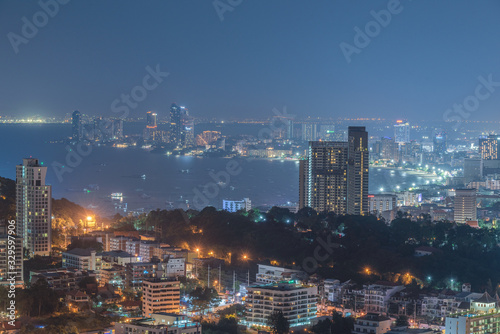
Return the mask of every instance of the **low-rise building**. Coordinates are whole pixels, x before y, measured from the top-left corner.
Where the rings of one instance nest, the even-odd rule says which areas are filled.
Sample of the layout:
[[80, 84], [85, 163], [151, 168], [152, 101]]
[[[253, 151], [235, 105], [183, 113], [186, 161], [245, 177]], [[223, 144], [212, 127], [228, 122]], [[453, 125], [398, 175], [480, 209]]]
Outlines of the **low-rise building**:
[[374, 313], [368, 313], [364, 316], [355, 319], [353, 334], [383, 334], [389, 331], [391, 326], [392, 322], [391, 318]]
[[364, 287], [364, 310], [368, 313], [372, 312], [377, 313], [387, 313], [387, 309], [390, 297], [396, 293], [404, 289], [404, 286], [389, 282], [378, 282], [375, 284], [369, 285]]
[[397, 196], [394, 194], [368, 194], [369, 206], [369, 212], [375, 214], [379, 214], [385, 211], [388, 211], [396, 209]]
[[307, 275], [304, 271], [269, 265], [258, 264], [258, 271], [256, 275], [256, 282], [268, 284], [269, 283], [275, 283], [280, 282], [284, 280], [303, 280], [307, 278]]
[[86, 277], [96, 277], [96, 273], [92, 272], [82, 271], [77, 269], [71, 268], [60, 268], [56, 269], [34, 270], [30, 271], [30, 282], [32, 285], [35, 284], [37, 280], [42, 279], [48, 283], [49, 287], [57, 291], [68, 291], [76, 289], [78, 284], [80, 280]]
[[86, 249], [76, 248], [62, 253], [62, 267], [67, 268], [75, 268], [82, 271], [97, 271], [101, 269], [101, 264], [102, 256], [98, 255], [95, 250], [91, 249]]
[[138, 257], [125, 251], [119, 250], [115, 251], [103, 252], [96, 254], [101, 257], [103, 261], [106, 261], [113, 265], [125, 266], [127, 263], [131, 263], [138, 262]]
[[185, 315], [160, 312], [158, 313], [153, 313], [150, 318], [140, 320], [129, 323], [116, 323], [114, 328], [115, 330], [115, 334], [128, 334], [132, 333], [137, 334], [202, 334], [202, 329], [201, 324], [194, 322]]
[[250, 211], [252, 207], [251, 204], [251, 200], [248, 198], [243, 198], [245, 199], [239, 201], [235, 200], [223, 200], [223, 210], [225, 210], [231, 212], [236, 212], [242, 210], [246, 211]]

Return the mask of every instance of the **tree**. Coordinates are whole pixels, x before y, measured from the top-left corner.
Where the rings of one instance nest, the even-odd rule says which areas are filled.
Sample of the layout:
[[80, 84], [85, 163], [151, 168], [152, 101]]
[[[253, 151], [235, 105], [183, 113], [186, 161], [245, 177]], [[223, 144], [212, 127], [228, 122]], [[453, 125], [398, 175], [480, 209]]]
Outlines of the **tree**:
[[324, 319], [326, 320], [321, 320], [316, 324], [312, 326], [311, 330], [313, 333], [320, 334], [331, 334], [332, 332], [331, 327], [332, 329], [332, 321], [329, 319]]
[[396, 322], [396, 326], [399, 327], [405, 327], [409, 326], [408, 317], [404, 315], [400, 315], [397, 319]]
[[288, 319], [284, 316], [282, 311], [275, 311], [269, 315], [267, 319], [268, 324], [271, 328], [272, 333], [277, 334], [284, 334], [289, 332], [289, 324]]
[[190, 295], [192, 298], [192, 302], [194, 311], [204, 313], [208, 309], [216, 306], [220, 303], [220, 299], [216, 290], [208, 287], [203, 288], [198, 287], [192, 291]]
[[341, 313], [337, 312], [334, 311], [332, 315], [332, 333], [339, 334], [351, 334], [354, 328], [354, 322], [353, 318], [349, 317], [343, 317]]

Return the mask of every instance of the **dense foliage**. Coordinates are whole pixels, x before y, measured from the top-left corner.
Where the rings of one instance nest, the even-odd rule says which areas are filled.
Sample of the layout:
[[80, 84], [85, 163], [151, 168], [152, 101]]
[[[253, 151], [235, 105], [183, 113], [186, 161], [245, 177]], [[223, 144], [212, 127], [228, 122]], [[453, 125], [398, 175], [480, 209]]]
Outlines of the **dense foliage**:
[[289, 332], [290, 326], [288, 321], [286, 317], [284, 316], [282, 311], [274, 311], [268, 316], [267, 321], [267, 323], [271, 330], [271, 333], [276, 334], [285, 334]]
[[6, 219], [10, 220], [11, 219], [15, 219], [16, 213], [15, 201], [16, 197], [16, 188], [15, 181], [6, 178], [0, 177], [0, 222]]
[[[497, 265], [500, 257], [499, 237], [500, 231], [496, 229], [475, 229], [465, 225], [459, 225], [447, 222], [430, 222], [426, 216], [414, 222], [402, 214], [390, 224], [371, 216], [340, 216], [333, 213], [318, 213], [307, 207], [294, 214], [285, 209], [273, 208], [267, 213], [252, 212], [248, 213], [231, 213], [208, 207], [201, 211], [159, 210], [151, 212], [144, 222], [160, 234], [162, 241], [194, 250], [200, 248], [206, 252], [209, 248], [217, 257], [232, 253], [233, 263], [241, 259], [244, 253], [254, 261], [278, 263], [304, 269], [311, 274], [316, 272], [327, 278], [337, 278], [343, 280], [353, 279], [357, 282], [364, 283], [387, 280], [404, 284], [415, 284], [440, 288], [448, 287], [458, 289], [461, 282], [471, 283], [475, 291], [483, 291], [500, 283], [500, 277]], [[436, 252], [429, 256], [415, 257], [415, 249], [421, 246], [436, 247]]]

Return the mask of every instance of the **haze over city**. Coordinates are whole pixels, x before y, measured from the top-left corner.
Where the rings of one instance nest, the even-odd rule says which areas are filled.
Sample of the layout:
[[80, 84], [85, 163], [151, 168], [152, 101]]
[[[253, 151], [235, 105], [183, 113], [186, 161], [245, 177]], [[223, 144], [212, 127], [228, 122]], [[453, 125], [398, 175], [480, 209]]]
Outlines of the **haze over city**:
[[477, 1], [383, 0], [366, 1], [288, 0], [132, 1], [60, 0], [0, 1], [0, 258], [0, 333], [41, 334], [500, 334], [500, 70], [500, 1]]
[[[244, 117], [268, 117], [273, 107], [288, 106], [290, 112], [301, 117], [368, 117], [442, 120], [444, 111], [474, 92], [478, 77], [492, 74], [495, 82], [500, 81], [497, 60], [500, 50], [498, 13], [500, 5], [497, 1], [401, 1], [389, 22], [374, 32], [367, 43], [360, 38], [360, 53], [352, 53], [349, 64], [340, 45], [345, 42], [355, 47], [356, 26], [364, 32], [367, 24], [375, 19], [371, 13], [388, 9], [388, 1], [355, 2], [351, 1], [235, 1], [238, 5], [227, 8], [208, 1], [156, 1], [140, 2], [128, 1], [73, 1], [60, 6], [58, 12], [25, 43], [19, 44], [17, 54], [6, 34], [13, 33], [22, 36], [23, 16], [30, 21], [41, 8], [37, 2], [1, 1], [0, 6], [0, 32], [4, 37], [0, 47], [1, 58], [0, 71], [5, 79], [1, 84], [0, 114], [23, 116], [41, 115], [48, 117], [60, 116], [77, 109], [92, 115], [108, 114], [113, 100], [140, 83], [146, 73], [145, 67], [158, 65], [171, 75], [130, 114], [136, 118], [148, 110], [167, 112], [172, 101], [188, 105], [196, 116], [229, 119]], [[483, 120], [497, 117], [500, 94], [494, 94], [474, 112], [473, 118]]]

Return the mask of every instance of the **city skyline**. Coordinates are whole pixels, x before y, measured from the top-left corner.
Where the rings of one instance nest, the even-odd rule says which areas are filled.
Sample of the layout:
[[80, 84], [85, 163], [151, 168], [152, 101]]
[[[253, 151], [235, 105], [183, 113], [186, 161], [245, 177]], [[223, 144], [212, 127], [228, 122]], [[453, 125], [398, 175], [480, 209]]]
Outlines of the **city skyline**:
[[308, 1], [197, 0], [54, 0], [0, 1], [0, 92], [0, 307], [0, 332], [44, 334], [82, 333], [229, 334], [500, 334], [500, 71], [499, 65], [500, 1], [441, 0]]

